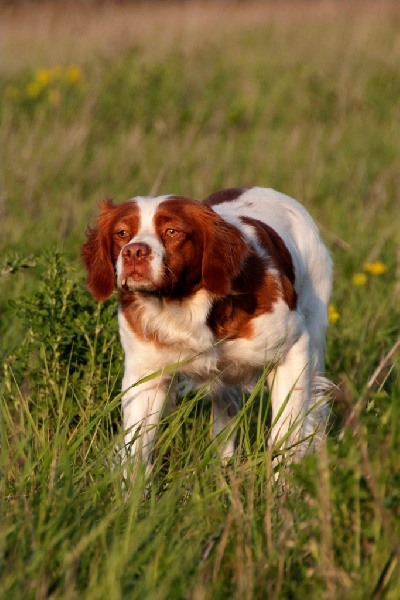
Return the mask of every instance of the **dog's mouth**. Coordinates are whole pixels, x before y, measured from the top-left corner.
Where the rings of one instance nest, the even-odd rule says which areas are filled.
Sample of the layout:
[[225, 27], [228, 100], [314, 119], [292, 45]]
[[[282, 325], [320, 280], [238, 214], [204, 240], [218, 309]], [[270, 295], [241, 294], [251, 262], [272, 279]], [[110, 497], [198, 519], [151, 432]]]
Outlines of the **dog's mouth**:
[[154, 283], [143, 275], [144, 274], [134, 271], [127, 275], [122, 277], [120, 281], [120, 288], [126, 291], [135, 292], [141, 291], [142, 292], [152, 292], [156, 291]]

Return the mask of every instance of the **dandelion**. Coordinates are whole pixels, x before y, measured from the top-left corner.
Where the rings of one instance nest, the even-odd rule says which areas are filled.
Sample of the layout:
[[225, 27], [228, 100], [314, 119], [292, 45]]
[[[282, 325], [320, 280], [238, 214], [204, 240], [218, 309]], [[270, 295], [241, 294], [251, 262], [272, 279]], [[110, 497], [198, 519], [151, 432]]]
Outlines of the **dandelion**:
[[45, 87], [50, 83], [50, 71], [49, 71], [45, 69], [39, 69], [36, 74], [35, 81], [42, 86]]
[[365, 273], [360, 273], [356, 272], [358, 273], [354, 273], [352, 277], [352, 282], [354, 286], [360, 287], [366, 284], [367, 280], [367, 277]]
[[364, 266], [364, 270], [372, 275], [381, 275], [387, 271], [387, 266], [383, 263], [379, 261], [373, 261], [375, 262], [365, 263]]
[[26, 87], [26, 91], [28, 96], [32, 98], [38, 97], [40, 93], [42, 88], [41, 85], [36, 81], [34, 81], [29, 83]]
[[82, 73], [79, 67], [75, 65], [72, 65], [67, 69], [66, 74], [66, 78], [70, 83], [75, 84], [79, 83], [82, 79]]
[[331, 304], [330, 304], [328, 308], [328, 318], [330, 323], [334, 324], [339, 320], [340, 316], [340, 315], [335, 306]]

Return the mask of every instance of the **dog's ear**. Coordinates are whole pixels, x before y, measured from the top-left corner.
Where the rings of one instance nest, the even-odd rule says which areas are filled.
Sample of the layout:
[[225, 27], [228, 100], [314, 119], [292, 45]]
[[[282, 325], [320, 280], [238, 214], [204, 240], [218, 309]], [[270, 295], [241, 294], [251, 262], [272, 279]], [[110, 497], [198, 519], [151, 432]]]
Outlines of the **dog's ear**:
[[246, 245], [239, 230], [218, 216], [215, 216], [212, 223], [205, 229], [202, 270], [202, 276], [204, 284], [207, 290], [217, 297], [223, 297], [232, 292], [232, 284], [235, 278], [239, 275], [245, 259], [247, 255]]
[[115, 270], [112, 258], [111, 249], [110, 214], [114, 205], [111, 201], [107, 200], [101, 204], [101, 213], [94, 228], [88, 228], [87, 235], [87, 241], [81, 248], [81, 258], [87, 269], [87, 284], [95, 299], [99, 301], [107, 299], [113, 292], [115, 285]]

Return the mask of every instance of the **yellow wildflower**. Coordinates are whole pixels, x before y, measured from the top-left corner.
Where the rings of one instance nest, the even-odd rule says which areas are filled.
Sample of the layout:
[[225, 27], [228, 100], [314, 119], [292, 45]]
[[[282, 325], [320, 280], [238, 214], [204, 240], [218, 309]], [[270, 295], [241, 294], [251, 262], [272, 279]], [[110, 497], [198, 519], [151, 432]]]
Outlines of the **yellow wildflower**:
[[373, 275], [381, 275], [387, 271], [387, 266], [383, 263], [379, 261], [373, 261], [375, 262], [365, 263], [364, 266], [364, 270], [369, 273]]
[[26, 86], [26, 91], [29, 97], [36, 97], [40, 94], [41, 90], [41, 86], [37, 81], [33, 81]]
[[72, 66], [69, 66], [66, 72], [66, 77], [69, 82], [73, 84], [79, 83], [82, 79], [82, 73], [79, 67], [75, 65], [70, 65]]
[[339, 313], [334, 305], [330, 304], [328, 307], [328, 318], [330, 323], [335, 324], [338, 320], [340, 318], [340, 314]]
[[36, 72], [36, 74], [35, 81], [39, 84], [45, 87], [49, 84], [50, 80], [50, 72], [45, 69], [41, 69]]
[[367, 277], [365, 273], [360, 273], [356, 272], [358, 273], [354, 273], [352, 277], [352, 282], [354, 286], [360, 287], [366, 284], [367, 280]]

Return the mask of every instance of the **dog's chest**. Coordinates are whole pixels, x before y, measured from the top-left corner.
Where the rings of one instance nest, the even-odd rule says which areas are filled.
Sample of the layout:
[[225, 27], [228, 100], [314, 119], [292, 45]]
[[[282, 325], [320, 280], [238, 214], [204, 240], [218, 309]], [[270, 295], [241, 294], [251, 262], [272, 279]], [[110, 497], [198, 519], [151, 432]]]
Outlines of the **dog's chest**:
[[[155, 370], [181, 362], [178, 370], [202, 378], [216, 374], [231, 382], [242, 382], [254, 376], [254, 372], [277, 362], [287, 350], [297, 333], [297, 323], [290, 316], [285, 303], [279, 301], [274, 312], [261, 315], [252, 320], [252, 335], [248, 337], [238, 337], [234, 339], [216, 339], [206, 320], [212, 301], [206, 290], [201, 290], [188, 301], [161, 303], [159, 299], [145, 297], [136, 304], [133, 315], [128, 320], [120, 312], [120, 325], [121, 339], [126, 355], [138, 355], [139, 347], [143, 359], [145, 354], [152, 364], [147, 366]], [[134, 329], [128, 324], [136, 318]]]

